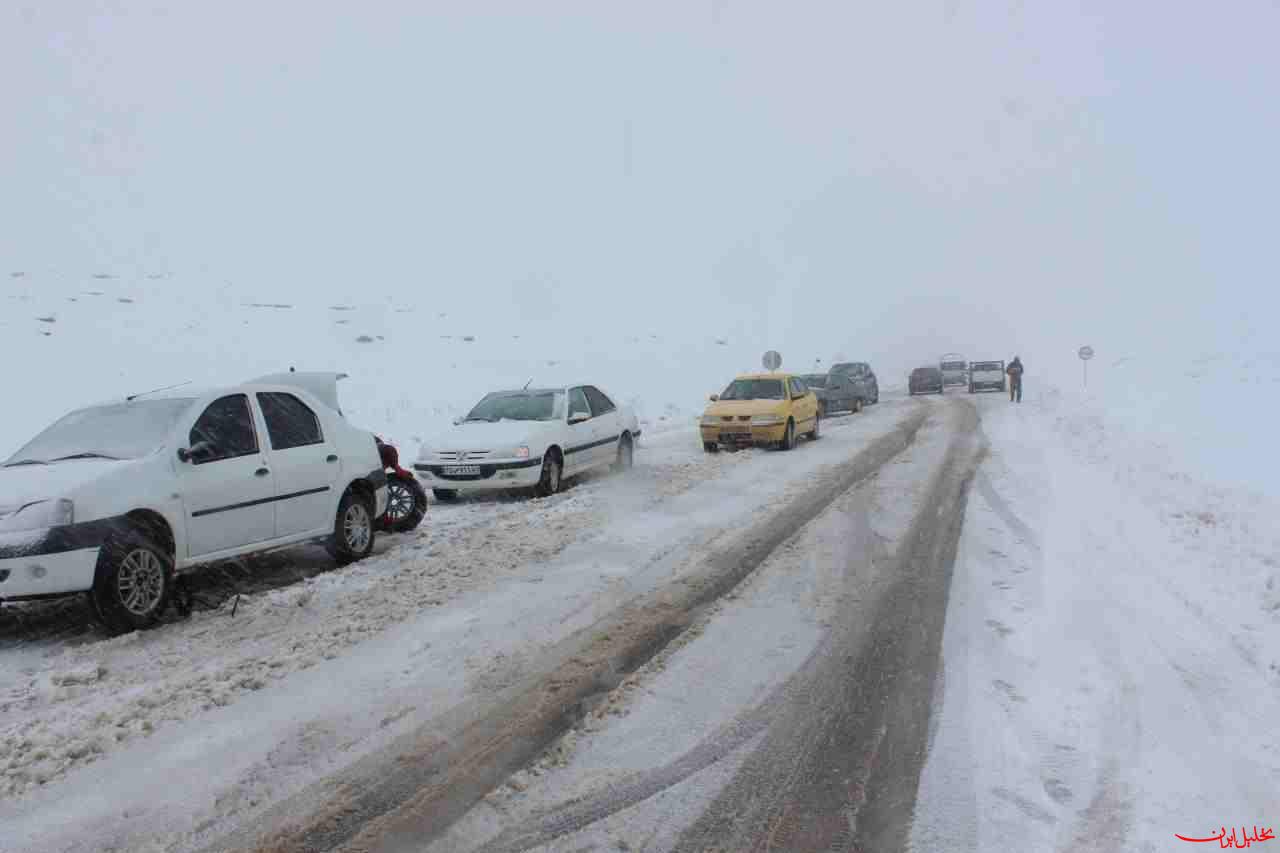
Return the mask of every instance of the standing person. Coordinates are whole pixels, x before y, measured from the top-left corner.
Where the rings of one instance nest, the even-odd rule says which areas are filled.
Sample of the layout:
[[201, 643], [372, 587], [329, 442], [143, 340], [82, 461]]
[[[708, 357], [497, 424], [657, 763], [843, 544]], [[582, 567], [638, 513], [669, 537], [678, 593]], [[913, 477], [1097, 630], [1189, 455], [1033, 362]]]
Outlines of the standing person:
[[1011, 402], [1021, 402], [1022, 394], [1022, 377], [1024, 368], [1019, 356], [1016, 355], [1006, 368], [1006, 372], [1010, 378], [1009, 389]]

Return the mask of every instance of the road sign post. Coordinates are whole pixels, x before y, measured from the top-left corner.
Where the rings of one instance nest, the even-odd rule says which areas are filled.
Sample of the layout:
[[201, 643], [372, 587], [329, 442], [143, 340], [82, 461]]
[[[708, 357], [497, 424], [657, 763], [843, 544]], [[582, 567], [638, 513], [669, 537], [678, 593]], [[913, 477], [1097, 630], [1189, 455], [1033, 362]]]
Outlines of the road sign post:
[[1094, 349], [1090, 346], [1086, 345], [1079, 348], [1078, 355], [1082, 362], [1084, 387], [1087, 389], [1087, 365], [1089, 360], [1093, 358], [1094, 354]]

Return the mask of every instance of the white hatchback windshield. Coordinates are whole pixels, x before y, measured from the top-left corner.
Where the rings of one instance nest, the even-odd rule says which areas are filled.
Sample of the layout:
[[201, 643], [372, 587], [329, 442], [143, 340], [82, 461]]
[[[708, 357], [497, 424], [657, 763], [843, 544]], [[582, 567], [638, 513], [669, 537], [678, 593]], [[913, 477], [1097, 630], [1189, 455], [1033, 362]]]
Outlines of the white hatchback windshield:
[[181, 414], [191, 406], [194, 398], [168, 398], [88, 407], [69, 413], [44, 430], [7, 460], [4, 467], [28, 464], [46, 464], [72, 458], [132, 459], [146, 455], [159, 447]]

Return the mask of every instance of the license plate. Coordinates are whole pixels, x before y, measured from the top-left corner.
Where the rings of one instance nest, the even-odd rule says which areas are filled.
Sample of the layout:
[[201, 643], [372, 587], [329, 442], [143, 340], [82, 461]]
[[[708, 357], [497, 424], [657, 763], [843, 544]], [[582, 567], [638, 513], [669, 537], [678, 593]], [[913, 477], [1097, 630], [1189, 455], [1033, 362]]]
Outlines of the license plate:
[[443, 466], [442, 473], [447, 476], [473, 476], [481, 474], [480, 466], [476, 465], [457, 465], [453, 466]]

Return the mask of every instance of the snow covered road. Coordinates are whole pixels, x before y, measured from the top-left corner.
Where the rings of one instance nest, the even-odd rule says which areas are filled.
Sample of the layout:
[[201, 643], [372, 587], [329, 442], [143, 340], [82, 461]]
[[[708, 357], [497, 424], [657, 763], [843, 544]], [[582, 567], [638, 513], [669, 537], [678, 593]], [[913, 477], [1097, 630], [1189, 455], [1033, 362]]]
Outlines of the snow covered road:
[[346, 569], [324, 572], [241, 598], [234, 618], [230, 601], [178, 624], [109, 641], [73, 625], [8, 642], [0, 653], [0, 742], [6, 747], [0, 769], [0, 849], [53, 850], [147, 849], [185, 850], [213, 844], [238, 827], [269, 825], [292, 798], [452, 712], [464, 716], [527, 677], [538, 657], [635, 598], [687, 576], [713, 546], [738, 539], [777, 507], [810, 493], [813, 482], [919, 409], [906, 401], [888, 401], [857, 417], [830, 420], [822, 442], [804, 444], [794, 453], [749, 452], [706, 457], [687, 431], [647, 440], [632, 476], [599, 478], [546, 501], [481, 500], [434, 507], [420, 535], [398, 538], [381, 556]]
[[496, 853], [532, 850], [626, 849], [641, 850], [775, 850], [882, 849], [885, 838], [901, 837], [907, 825], [926, 734], [952, 551], [959, 533], [964, 491], [977, 451], [971, 405], [928, 403], [932, 417], [909, 448], [838, 499], [772, 553], [759, 570], [701, 617], [682, 638], [627, 680], [535, 765], [489, 796], [429, 848], [405, 839], [366, 848], [376, 850], [472, 850]]
[[[454, 851], [907, 849], [916, 853], [994, 849], [1012, 838], [1035, 851], [1174, 850], [1174, 833], [1207, 838], [1221, 826], [1263, 824], [1278, 804], [1280, 648], [1277, 505], [1271, 497], [1205, 484], [1086, 405], [1048, 393], [1015, 407], [996, 395], [891, 401], [825, 425], [823, 439], [794, 451], [705, 455], [687, 430], [653, 436], [631, 475], [593, 478], [550, 500], [481, 499], [434, 507], [420, 535], [387, 538], [378, 558], [338, 571], [305, 550], [247, 565], [207, 585], [215, 606], [184, 623], [109, 641], [81, 624], [72, 605], [30, 608], [25, 622], [0, 625], [0, 850]], [[232, 617], [230, 591], [248, 592]]]

